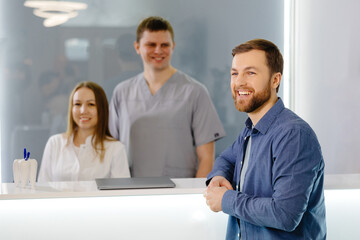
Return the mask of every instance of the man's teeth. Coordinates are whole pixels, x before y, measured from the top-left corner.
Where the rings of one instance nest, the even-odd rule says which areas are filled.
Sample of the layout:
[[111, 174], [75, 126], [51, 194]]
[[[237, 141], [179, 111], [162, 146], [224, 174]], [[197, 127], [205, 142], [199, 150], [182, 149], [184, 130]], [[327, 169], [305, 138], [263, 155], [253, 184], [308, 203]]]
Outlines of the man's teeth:
[[246, 92], [238, 91], [239, 95], [249, 95], [252, 93], [250, 92]]

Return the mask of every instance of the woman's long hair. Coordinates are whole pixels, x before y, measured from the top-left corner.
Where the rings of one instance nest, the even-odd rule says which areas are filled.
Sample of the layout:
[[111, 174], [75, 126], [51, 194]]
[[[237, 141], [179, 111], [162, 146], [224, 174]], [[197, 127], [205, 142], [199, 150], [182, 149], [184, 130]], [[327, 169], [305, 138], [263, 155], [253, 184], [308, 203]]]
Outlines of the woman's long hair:
[[[102, 87], [94, 82], [89, 81], [79, 82], [72, 91], [69, 98], [68, 117], [67, 131], [65, 133], [69, 144], [70, 139], [73, 135], [77, 131], [78, 127], [73, 118], [72, 110], [73, 106], [73, 97], [77, 90], [84, 87], [92, 90], [95, 96], [95, 100], [97, 109], [97, 117], [98, 121], [95, 127], [94, 135], [92, 137], [92, 145], [97, 154], [100, 154], [100, 162], [103, 162], [104, 157], [105, 153], [104, 140], [114, 140], [111, 135], [109, 129], [108, 125], [109, 117], [109, 111], [107, 98], [105, 93]], [[100, 144], [100, 148], [98, 147]]]

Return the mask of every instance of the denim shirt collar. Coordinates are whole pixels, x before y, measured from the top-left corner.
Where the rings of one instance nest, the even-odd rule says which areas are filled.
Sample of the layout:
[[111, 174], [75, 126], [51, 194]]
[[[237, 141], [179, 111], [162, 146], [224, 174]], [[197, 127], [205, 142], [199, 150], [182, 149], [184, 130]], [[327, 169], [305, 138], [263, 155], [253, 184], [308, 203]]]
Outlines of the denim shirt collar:
[[[264, 136], [268, 130], [273, 122], [277, 117], [280, 112], [285, 108], [284, 104], [280, 97], [279, 97], [277, 102], [272, 107], [259, 121], [254, 128], [253, 132], [254, 131], [257, 131], [263, 134]], [[252, 129], [252, 122], [249, 116], [245, 123], [246, 127], [251, 133]]]

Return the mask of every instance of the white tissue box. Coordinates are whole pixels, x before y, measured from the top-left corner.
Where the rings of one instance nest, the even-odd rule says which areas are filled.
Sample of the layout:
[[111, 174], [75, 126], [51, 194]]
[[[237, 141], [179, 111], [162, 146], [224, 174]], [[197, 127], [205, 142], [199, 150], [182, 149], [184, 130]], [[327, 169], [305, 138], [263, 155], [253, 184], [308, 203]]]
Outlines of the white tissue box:
[[27, 159], [29, 160], [21, 159], [15, 159], [13, 164], [13, 168], [14, 182], [16, 186], [17, 187], [22, 186], [20, 187], [24, 188], [30, 183], [32, 188], [35, 188], [36, 177], [37, 173], [37, 161], [34, 159]]

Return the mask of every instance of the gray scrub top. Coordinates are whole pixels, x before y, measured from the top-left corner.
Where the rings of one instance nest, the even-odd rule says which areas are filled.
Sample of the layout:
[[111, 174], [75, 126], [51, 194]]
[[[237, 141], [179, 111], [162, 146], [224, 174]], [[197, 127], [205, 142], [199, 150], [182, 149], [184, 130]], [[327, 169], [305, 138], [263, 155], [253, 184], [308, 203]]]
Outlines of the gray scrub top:
[[152, 95], [142, 73], [132, 78], [118, 84], [114, 90], [110, 106], [109, 128], [114, 138], [118, 139], [126, 145], [129, 160], [133, 177], [163, 176], [178, 177], [194, 177], [196, 173], [197, 163], [196, 147], [218, 139], [225, 136], [225, 132], [206, 88], [200, 83], [178, 70], [156, 93]]

